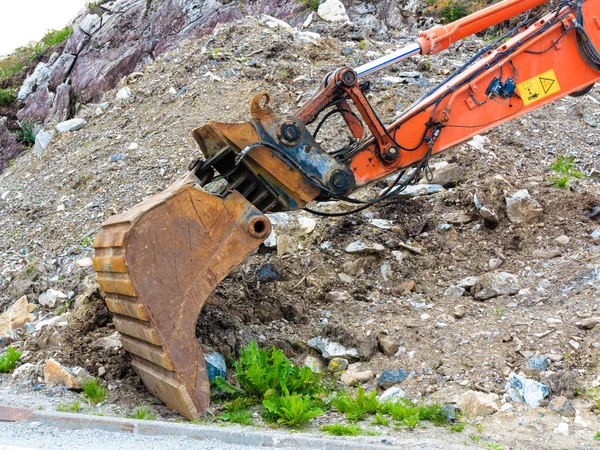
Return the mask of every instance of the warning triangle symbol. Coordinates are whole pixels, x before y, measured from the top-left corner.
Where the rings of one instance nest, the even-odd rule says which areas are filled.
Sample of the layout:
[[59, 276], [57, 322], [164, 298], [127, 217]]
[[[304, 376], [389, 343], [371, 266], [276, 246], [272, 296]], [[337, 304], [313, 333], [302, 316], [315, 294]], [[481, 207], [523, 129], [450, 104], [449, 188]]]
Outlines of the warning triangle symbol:
[[540, 77], [539, 79], [545, 94], [547, 94], [552, 87], [556, 80], [547, 78], [544, 78]]

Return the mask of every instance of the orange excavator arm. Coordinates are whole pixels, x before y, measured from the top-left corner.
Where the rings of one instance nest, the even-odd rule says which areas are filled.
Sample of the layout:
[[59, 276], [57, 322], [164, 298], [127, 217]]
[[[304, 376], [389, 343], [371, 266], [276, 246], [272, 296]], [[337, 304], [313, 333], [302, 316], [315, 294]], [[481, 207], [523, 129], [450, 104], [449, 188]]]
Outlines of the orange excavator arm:
[[[347, 214], [367, 208], [394, 195], [418, 180], [430, 157], [481, 133], [567, 95], [580, 95], [588, 91], [600, 78], [600, 0], [563, 1], [544, 16], [532, 17], [532, 9], [547, 2], [539, 0], [505, 0], [459, 21], [423, 32], [413, 44], [355, 69], [344, 67], [327, 75], [314, 95], [294, 116], [280, 117], [269, 107], [269, 95], [263, 91], [252, 100], [250, 122], [235, 124], [210, 122], [192, 133], [204, 156], [191, 165], [189, 173], [166, 191], [148, 199], [127, 212], [109, 219], [94, 240], [94, 267], [125, 349], [131, 356], [134, 367], [147, 388], [169, 407], [194, 420], [210, 405], [208, 378], [203, 353], [196, 337], [196, 320], [212, 290], [270, 235], [271, 225], [264, 212], [301, 209], [320, 214], [306, 206], [315, 199], [335, 199], [357, 204], [357, 208]], [[528, 13], [518, 26], [482, 50], [412, 106], [396, 121], [385, 126], [367, 100], [368, 75], [414, 55], [438, 53], [456, 41], [523, 13]], [[348, 147], [333, 151], [320, 147], [316, 139], [322, 124], [336, 114], [341, 115], [355, 140]], [[353, 199], [350, 194], [362, 187], [398, 172], [397, 181], [381, 196], [368, 201]], [[219, 180], [222, 186], [212, 195], [202, 187]], [[319, 121], [313, 134], [306, 127]]]

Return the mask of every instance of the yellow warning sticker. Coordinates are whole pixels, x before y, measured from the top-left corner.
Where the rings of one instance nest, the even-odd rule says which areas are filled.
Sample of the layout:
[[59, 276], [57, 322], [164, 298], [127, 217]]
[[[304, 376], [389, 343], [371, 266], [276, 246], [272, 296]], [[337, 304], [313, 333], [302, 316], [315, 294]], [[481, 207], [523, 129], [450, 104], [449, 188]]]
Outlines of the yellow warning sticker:
[[519, 93], [523, 101], [524, 105], [528, 105], [558, 92], [561, 90], [554, 70], [552, 69], [517, 85]]

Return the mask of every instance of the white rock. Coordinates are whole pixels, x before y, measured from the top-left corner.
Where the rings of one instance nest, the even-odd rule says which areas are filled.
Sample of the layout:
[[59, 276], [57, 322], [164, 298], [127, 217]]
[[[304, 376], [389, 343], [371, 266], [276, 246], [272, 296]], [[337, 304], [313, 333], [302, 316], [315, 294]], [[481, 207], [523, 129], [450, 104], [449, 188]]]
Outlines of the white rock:
[[345, 249], [346, 252], [350, 254], [362, 254], [375, 253], [379, 253], [384, 251], [383, 245], [375, 243], [365, 243], [362, 241], [357, 241], [348, 245]]
[[457, 402], [457, 405], [464, 416], [471, 418], [487, 416], [492, 414], [500, 410], [495, 400], [499, 397], [493, 393], [489, 394], [485, 394], [481, 392], [473, 391], [467, 391], [460, 396]]
[[400, 387], [396, 386], [392, 386], [384, 391], [384, 392], [377, 397], [380, 403], [389, 402], [397, 402], [406, 397], [406, 393]]
[[481, 151], [484, 150], [486, 144], [490, 144], [491, 143], [490, 139], [484, 136], [479, 135], [475, 135], [471, 140], [467, 142], [467, 145], [471, 146], [471, 147]]
[[35, 144], [34, 147], [33, 152], [35, 156], [40, 157], [44, 152], [47, 148], [51, 140], [55, 133], [55, 130], [42, 130], [37, 133], [35, 140]]
[[169, 87], [171, 88], [168, 90], [168, 92], [170, 95], [175, 95], [177, 94], [177, 90], [173, 87]]
[[523, 189], [518, 191], [511, 196], [506, 198], [507, 214], [510, 221], [514, 223], [527, 223], [532, 221], [541, 216], [543, 211], [542, 207], [536, 200], [532, 198], [527, 190]]
[[308, 341], [307, 344], [310, 347], [321, 351], [323, 358], [330, 359], [337, 357], [346, 358], [353, 358], [358, 359], [359, 355], [357, 350], [353, 348], [347, 348], [340, 344], [329, 340], [329, 339], [318, 336]]
[[[427, 195], [431, 195], [440, 192], [444, 190], [443, 186], [434, 184], [421, 184], [417, 185], [410, 185], [405, 189], [399, 193], [394, 196], [401, 198], [410, 198], [422, 196]], [[381, 190], [381, 194], [384, 194], [388, 189], [388, 188]]]
[[340, 0], [327, 0], [320, 4], [316, 13], [324, 20], [332, 22], [351, 22], [346, 12], [346, 10], [343, 4]]
[[122, 344], [120, 339], [120, 335], [117, 331], [109, 336], [100, 338], [93, 342], [92, 346], [100, 348], [107, 350], [114, 348], [121, 348]]
[[313, 13], [312, 11], [304, 22], [302, 26], [304, 28], [305, 28], [309, 27], [312, 22], [314, 18], [314, 10]]
[[67, 299], [67, 295], [60, 291], [52, 289], [48, 289], [47, 291], [41, 294], [38, 298], [38, 303], [43, 306], [50, 308], [54, 308], [58, 304], [63, 303]]
[[309, 355], [304, 360], [303, 366], [305, 367], [309, 367], [313, 373], [321, 373], [323, 370], [323, 365], [321, 361], [317, 358]]
[[297, 219], [300, 226], [300, 227], [305, 234], [309, 234], [313, 232], [316, 227], [316, 220], [308, 217], [301, 217]]
[[34, 71], [30, 76], [26, 78], [22, 85], [17, 95], [17, 99], [21, 101], [25, 100], [35, 89], [36, 87], [41, 85], [47, 81], [49, 76], [50, 71], [48, 67], [44, 63], [40, 62], [36, 67]]
[[391, 229], [393, 225], [390, 221], [383, 219], [371, 219], [370, 222], [371, 225], [377, 228], [385, 230], [391, 230]]
[[569, 427], [567, 423], [563, 422], [562, 422], [555, 428], [553, 432], [556, 434], [567, 436], [569, 435]]
[[367, 382], [374, 378], [375, 374], [371, 370], [356, 372], [350, 370], [342, 374], [341, 380], [345, 385], [349, 386], [353, 386], [358, 384]]
[[120, 100], [124, 100], [128, 99], [132, 96], [132, 92], [130, 88], [126, 86], [126, 87], [121, 88], [117, 93], [116, 96], [116, 98]]
[[56, 125], [56, 129], [61, 133], [68, 132], [77, 131], [84, 127], [87, 123], [87, 121], [81, 118], [75, 118], [60, 123]]
[[35, 330], [36, 332], [41, 331], [44, 327], [55, 325], [59, 323], [63, 320], [63, 316], [56, 316], [49, 319], [39, 321], [39, 322], [35, 323]]
[[464, 288], [457, 286], [450, 286], [445, 290], [444, 295], [444, 296], [451, 297], [461, 297], [465, 294], [466, 290]]
[[128, 146], [127, 150], [135, 150], [139, 148], [139, 144], [135, 143], [137, 142], [133, 142]]
[[258, 16], [258, 22], [270, 28], [275, 29], [279, 28], [289, 32], [293, 32], [293, 28], [287, 23], [281, 20], [271, 16], [263, 14]]
[[481, 276], [473, 287], [473, 293], [476, 300], [485, 300], [494, 297], [504, 295], [514, 295], [518, 293], [521, 288], [521, 284], [519, 278], [512, 274], [504, 272], [499, 273], [488, 273]]
[[87, 257], [88, 258], [83, 258], [76, 261], [75, 263], [77, 267], [83, 268], [87, 267], [91, 267], [93, 263], [91, 258]]
[[294, 41], [299, 42], [305, 44], [309, 44], [314, 43], [320, 40], [321, 36], [319, 33], [312, 32], [308, 31], [296, 31], [293, 33]]
[[471, 288], [476, 284], [479, 279], [480, 278], [476, 276], [472, 276], [463, 279], [458, 282], [456, 286], [461, 287], [465, 289], [469, 289]]
[[555, 243], [560, 246], [565, 246], [569, 244], [570, 240], [570, 238], [569, 237], [565, 235], [563, 235], [556, 237], [554, 240]]

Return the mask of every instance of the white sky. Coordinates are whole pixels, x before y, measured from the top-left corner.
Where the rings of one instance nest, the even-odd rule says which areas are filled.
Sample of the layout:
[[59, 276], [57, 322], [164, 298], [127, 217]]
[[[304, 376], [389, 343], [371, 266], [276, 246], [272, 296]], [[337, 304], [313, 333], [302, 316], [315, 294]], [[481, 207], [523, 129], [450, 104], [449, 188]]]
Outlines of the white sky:
[[39, 41], [49, 29], [63, 29], [67, 24], [84, 6], [88, 0], [0, 0], [0, 55], [6, 55], [16, 48], [25, 45], [31, 41]]

